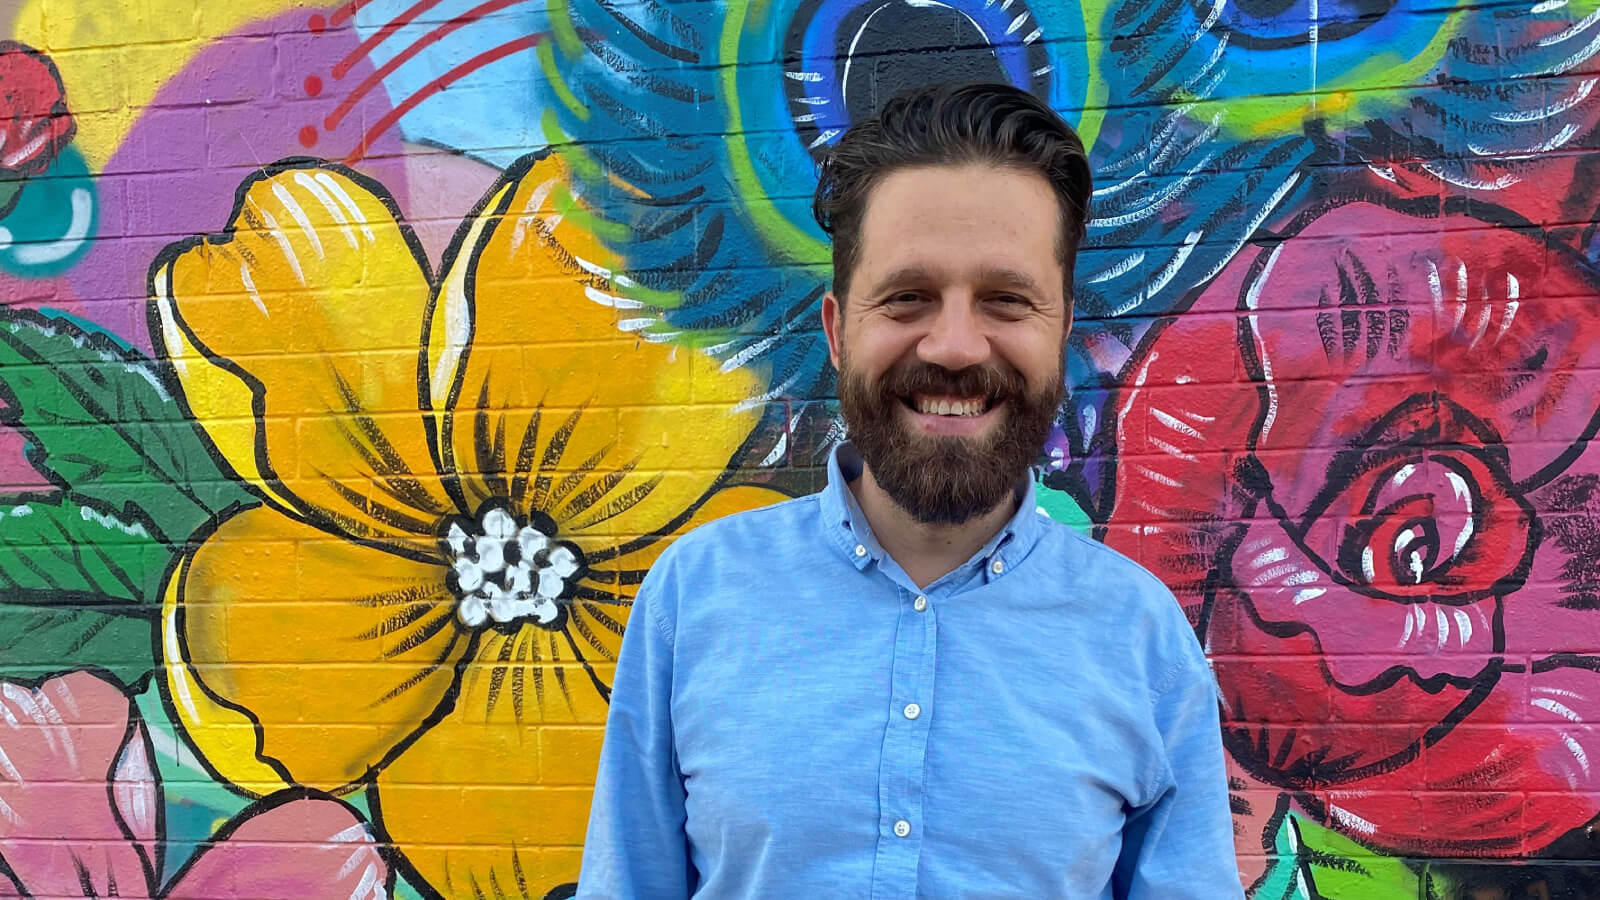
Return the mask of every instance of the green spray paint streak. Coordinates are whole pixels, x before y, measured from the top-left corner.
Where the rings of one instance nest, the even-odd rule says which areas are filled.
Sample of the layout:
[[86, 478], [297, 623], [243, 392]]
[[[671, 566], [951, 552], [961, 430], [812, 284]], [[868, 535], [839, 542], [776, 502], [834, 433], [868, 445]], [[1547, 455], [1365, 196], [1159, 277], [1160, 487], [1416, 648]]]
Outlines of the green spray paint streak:
[[726, 17], [720, 43], [723, 101], [728, 117], [728, 134], [727, 149], [734, 182], [741, 194], [746, 212], [770, 248], [778, 254], [800, 264], [827, 265], [831, 264], [831, 253], [827, 244], [797, 227], [781, 213], [767, 196], [754, 167], [744, 133], [737, 86], [737, 66], [740, 37], [745, 27], [747, 15], [751, 15], [750, 27], [758, 29], [765, 15], [765, 5], [759, 0], [728, 0]]
[[[1083, 109], [1075, 129], [1091, 159], [1094, 145], [1106, 117], [1109, 97], [1109, 82], [1102, 75], [1102, 61], [1109, 38], [1101, 35], [1100, 28], [1109, 12], [1108, 4], [1102, 0], [1085, 0], [1080, 4], [1085, 36], [1085, 60], [1087, 72], [1082, 75], [1088, 82], [1084, 92]], [[1077, 73], [1056, 73], [1056, 77], [1078, 77]]]
[[1443, 58], [1458, 28], [1461, 2], [1451, 20], [1442, 25], [1426, 45], [1412, 58], [1406, 59], [1392, 52], [1375, 53], [1364, 62], [1310, 93], [1236, 97], [1223, 100], [1202, 100], [1191, 95], [1174, 96], [1180, 102], [1198, 102], [1225, 107], [1223, 130], [1231, 136], [1242, 138], [1267, 137], [1300, 131], [1303, 122], [1325, 117], [1361, 119], [1389, 114], [1396, 103], [1396, 87], [1425, 83]]
[[[585, 208], [564, 184], [557, 183], [551, 193], [551, 203], [556, 211], [563, 219], [606, 243], [615, 252], [615, 246], [625, 245], [632, 235], [627, 225], [609, 220]], [[682, 304], [681, 294], [650, 288], [629, 279], [614, 277], [611, 284], [630, 298], [660, 309], [674, 309]], [[573, 160], [564, 152], [563, 159]]]
[[[547, 81], [553, 89], [561, 103], [581, 121], [587, 121], [591, 115], [588, 109], [580, 103], [567, 84], [556, 64], [553, 51], [549, 42], [541, 41], [536, 46], [536, 54], [542, 71]], [[570, 21], [566, 21], [567, 27], [571, 27]]]
[[564, 220], [605, 241], [612, 242], [623, 242], [629, 235], [629, 229], [624, 225], [606, 220], [586, 210], [565, 185], [557, 183], [552, 190], [550, 201], [555, 210]]
[[546, 9], [550, 20], [552, 31], [563, 53], [570, 59], [577, 59], [583, 55], [584, 47], [571, 19], [568, 0], [547, 0]]
[[[562, 216], [604, 242], [612, 252], [625, 259], [627, 255], [617, 249], [632, 238], [632, 231], [627, 225], [610, 220], [583, 208], [565, 185], [558, 184], [552, 194], [552, 202]], [[607, 177], [601, 165], [581, 144], [573, 143], [561, 127], [553, 109], [546, 109], [541, 119], [541, 125], [548, 143], [559, 146], [556, 151], [580, 182], [597, 186], [606, 182]], [[613, 284], [630, 298], [660, 309], [676, 309], [682, 305], [683, 299], [680, 293], [650, 288], [629, 279], [613, 278]]]
[[601, 182], [605, 177], [600, 165], [582, 145], [573, 141], [561, 126], [554, 108], [546, 108], [541, 117], [541, 125], [546, 142], [552, 146], [559, 145], [558, 152], [561, 158], [579, 179], [594, 184]]

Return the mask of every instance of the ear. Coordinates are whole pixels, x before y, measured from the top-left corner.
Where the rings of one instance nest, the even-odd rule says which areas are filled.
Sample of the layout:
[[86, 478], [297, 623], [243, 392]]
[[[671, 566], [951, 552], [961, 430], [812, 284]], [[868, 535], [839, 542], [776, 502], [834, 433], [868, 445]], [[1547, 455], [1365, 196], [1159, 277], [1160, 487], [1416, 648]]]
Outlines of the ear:
[[830, 359], [837, 371], [839, 367], [840, 357], [840, 338], [842, 331], [843, 304], [831, 290], [824, 297], [821, 308], [822, 323], [830, 353]]

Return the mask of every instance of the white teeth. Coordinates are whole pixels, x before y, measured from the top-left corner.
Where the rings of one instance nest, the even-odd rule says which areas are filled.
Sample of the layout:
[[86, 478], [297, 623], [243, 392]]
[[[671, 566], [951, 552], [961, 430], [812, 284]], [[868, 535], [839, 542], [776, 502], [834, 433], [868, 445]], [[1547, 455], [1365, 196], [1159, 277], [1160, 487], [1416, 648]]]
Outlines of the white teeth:
[[983, 401], [956, 401], [927, 399], [917, 401], [917, 410], [925, 414], [964, 417], [974, 417], [982, 414], [984, 409]]

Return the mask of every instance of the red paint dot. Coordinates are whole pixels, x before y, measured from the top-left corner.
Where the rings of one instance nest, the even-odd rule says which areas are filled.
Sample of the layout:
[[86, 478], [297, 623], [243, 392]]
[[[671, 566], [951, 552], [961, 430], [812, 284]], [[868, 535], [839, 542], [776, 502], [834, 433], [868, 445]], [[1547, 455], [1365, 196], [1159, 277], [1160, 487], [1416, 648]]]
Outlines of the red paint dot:
[[326, 26], [326, 21], [323, 15], [319, 14], [313, 14], [308, 21], [308, 25], [311, 31], [316, 32], [320, 32], [324, 30]]
[[306, 77], [304, 81], [304, 88], [305, 92], [308, 97], [316, 97], [321, 93], [323, 86], [322, 81], [319, 76], [313, 74]]
[[302, 146], [308, 148], [312, 147], [317, 142], [318, 136], [317, 130], [314, 126], [308, 125], [300, 129], [298, 135], [299, 141]]

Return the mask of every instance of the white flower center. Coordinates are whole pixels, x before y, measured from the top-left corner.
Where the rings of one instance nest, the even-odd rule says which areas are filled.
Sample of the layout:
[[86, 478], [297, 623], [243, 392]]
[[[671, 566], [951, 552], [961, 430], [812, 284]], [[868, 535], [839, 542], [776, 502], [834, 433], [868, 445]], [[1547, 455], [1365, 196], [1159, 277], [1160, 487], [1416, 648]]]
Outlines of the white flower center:
[[519, 524], [505, 508], [491, 507], [481, 512], [476, 522], [452, 521], [445, 538], [454, 575], [452, 588], [459, 599], [457, 613], [461, 622], [469, 627], [529, 620], [546, 626], [556, 620], [560, 612], [558, 602], [581, 567], [575, 546], [552, 539], [552, 535], [530, 523]]

